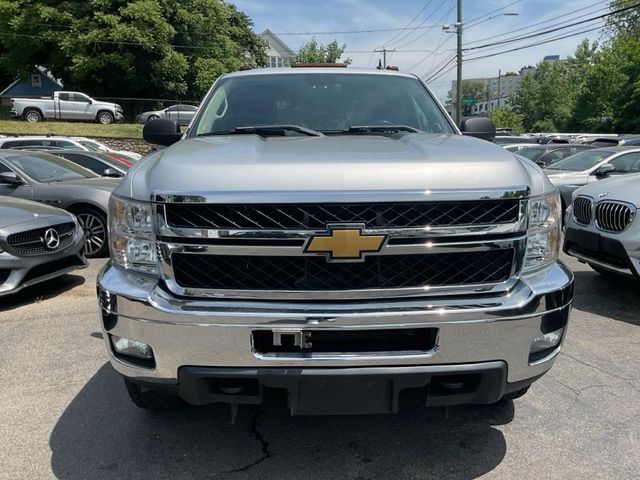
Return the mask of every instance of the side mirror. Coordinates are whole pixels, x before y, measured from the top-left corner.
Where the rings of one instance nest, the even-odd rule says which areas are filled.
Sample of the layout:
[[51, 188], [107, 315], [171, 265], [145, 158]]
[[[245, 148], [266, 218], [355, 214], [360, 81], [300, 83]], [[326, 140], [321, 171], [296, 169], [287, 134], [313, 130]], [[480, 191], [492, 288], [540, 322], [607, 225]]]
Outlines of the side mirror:
[[2, 172], [0, 175], [0, 184], [7, 184], [13, 186], [19, 186], [25, 183], [15, 172]]
[[143, 126], [143, 139], [149, 143], [158, 145], [169, 146], [179, 141], [182, 137], [178, 123], [173, 120], [160, 118], [149, 121]]
[[93, 100], [92, 99], [88, 99], [87, 102], [89, 104], [93, 104]]
[[495, 126], [490, 119], [482, 117], [473, 117], [465, 119], [461, 122], [460, 129], [464, 135], [471, 136], [491, 141], [495, 140], [496, 132]]
[[615, 171], [615, 167], [613, 165], [609, 164], [604, 164], [594, 171], [593, 173], [596, 177], [600, 177], [605, 176], [614, 171]]
[[122, 173], [113, 168], [108, 168], [103, 171], [102, 176], [111, 177], [122, 177], [123, 175]]

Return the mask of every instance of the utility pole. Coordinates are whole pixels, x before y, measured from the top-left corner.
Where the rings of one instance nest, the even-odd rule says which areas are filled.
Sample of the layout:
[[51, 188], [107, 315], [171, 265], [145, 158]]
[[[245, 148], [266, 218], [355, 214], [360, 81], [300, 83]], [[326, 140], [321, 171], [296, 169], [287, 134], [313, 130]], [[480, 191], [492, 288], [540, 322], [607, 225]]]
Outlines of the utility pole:
[[456, 103], [456, 123], [459, 125], [462, 119], [462, 35], [463, 31], [462, 16], [462, 0], [457, 0], [457, 20], [456, 24], [457, 40], [457, 80]]
[[499, 68], [498, 81], [498, 103], [497, 107], [500, 108], [501, 106], [501, 96], [502, 98], [501, 91], [501, 71]]
[[396, 51], [395, 47], [394, 49], [389, 49], [383, 48], [381, 49], [374, 49], [374, 52], [379, 53], [383, 53], [383, 62], [382, 67], [384, 70], [387, 66], [387, 61], [386, 56], [387, 52], [394, 52]]

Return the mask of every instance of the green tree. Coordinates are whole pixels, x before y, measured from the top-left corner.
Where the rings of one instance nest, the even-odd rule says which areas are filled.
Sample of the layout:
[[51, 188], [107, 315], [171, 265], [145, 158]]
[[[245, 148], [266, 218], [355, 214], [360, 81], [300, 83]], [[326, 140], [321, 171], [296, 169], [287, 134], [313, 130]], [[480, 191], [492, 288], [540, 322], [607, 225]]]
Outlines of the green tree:
[[519, 133], [523, 132], [522, 120], [521, 116], [514, 111], [510, 106], [505, 106], [492, 109], [490, 113], [490, 118], [497, 128], [511, 128], [514, 132]]
[[565, 62], [554, 62], [542, 61], [537, 66], [535, 73], [526, 75], [521, 84], [520, 90], [513, 101], [514, 110], [523, 117], [523, 125], [526, 130], [533, 130], [536, 123], [542, 121], [549, 121], [557, 128], [564, 130], [568, 128], [575, 102], [575, 92], [572, 87], [568, 67]]
[[[314, 37], [301, 47], [297, 53], [295, 61], [303, 63], [336, 63], [342, 56], [346, 48], [346, 44], [340, 45], [335, 40], [326, 45], [319, 44]], [[342, 60], [342, 63], [349, 64], [353, 61], [348, 58]]]
[[64, 82], [66, 88], [80, 90], [96, 96], [141, 97], [199, 98], [220, 74], [237, 69], [244, 64], [259, 66], [266, 63], [266, 48], [263, 41], [251, 30], [251, 20], [233, 6], [220, 0], [90, 0], [83, 2], [61, 1], [34, 1], [0, 0], [0, 69], [20, 75], [31, 72], [34, 65], [42, 65]]
[[556, 127], [553, 122], [549, 119], [543, 119], [535, 122], [531, 129], [532, 132], [543, 133], [554, 133], [558, 131]]

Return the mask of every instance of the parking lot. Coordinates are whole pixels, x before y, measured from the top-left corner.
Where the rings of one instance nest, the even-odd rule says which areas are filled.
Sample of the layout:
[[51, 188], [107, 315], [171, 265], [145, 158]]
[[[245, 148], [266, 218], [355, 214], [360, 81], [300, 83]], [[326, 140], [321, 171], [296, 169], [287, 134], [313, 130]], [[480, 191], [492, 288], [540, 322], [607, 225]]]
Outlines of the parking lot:
[[290, 417], [284, 405], [273, 403], [257, 408], [241, 407], [236, 425], [229, 424], [229, 407], [186, 408], [180, 412], [160, 415], [139, 410], [129, 402], [121, 380], [107, 363], [98, 323], [94, 278], [104, 260], [91, 261], [89, 268], [27, 290], [0, 303], [0, 477], [5, 478], [56, 478], [73, 479], [100, 478], [344, 478], [357, 479], [392, 478], [412, 479], [425, 478], [640, 478], [640, 286], [632, 282], [607, 280], [579, 263], [564, 257], [576, 274], [575, 306], [567, 342], [554, 368], [522, 398], [489, 406], [452, 407], [449, 411], [411, 407], [397, 416]]

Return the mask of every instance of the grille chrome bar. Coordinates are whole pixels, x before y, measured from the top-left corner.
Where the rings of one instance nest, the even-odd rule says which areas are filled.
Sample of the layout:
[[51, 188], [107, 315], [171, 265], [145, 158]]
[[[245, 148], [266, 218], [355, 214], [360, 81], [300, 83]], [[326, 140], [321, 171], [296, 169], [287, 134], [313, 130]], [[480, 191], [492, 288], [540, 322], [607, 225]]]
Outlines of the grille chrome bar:
[[596, 227], [601, 230], [614, 233], [618, 233], [624, 231], [632, 222], [636, 213], [636, 209], [633, 205], [623, 202], [612, 200], [607, 200], [596, 203], [595, 211]]

